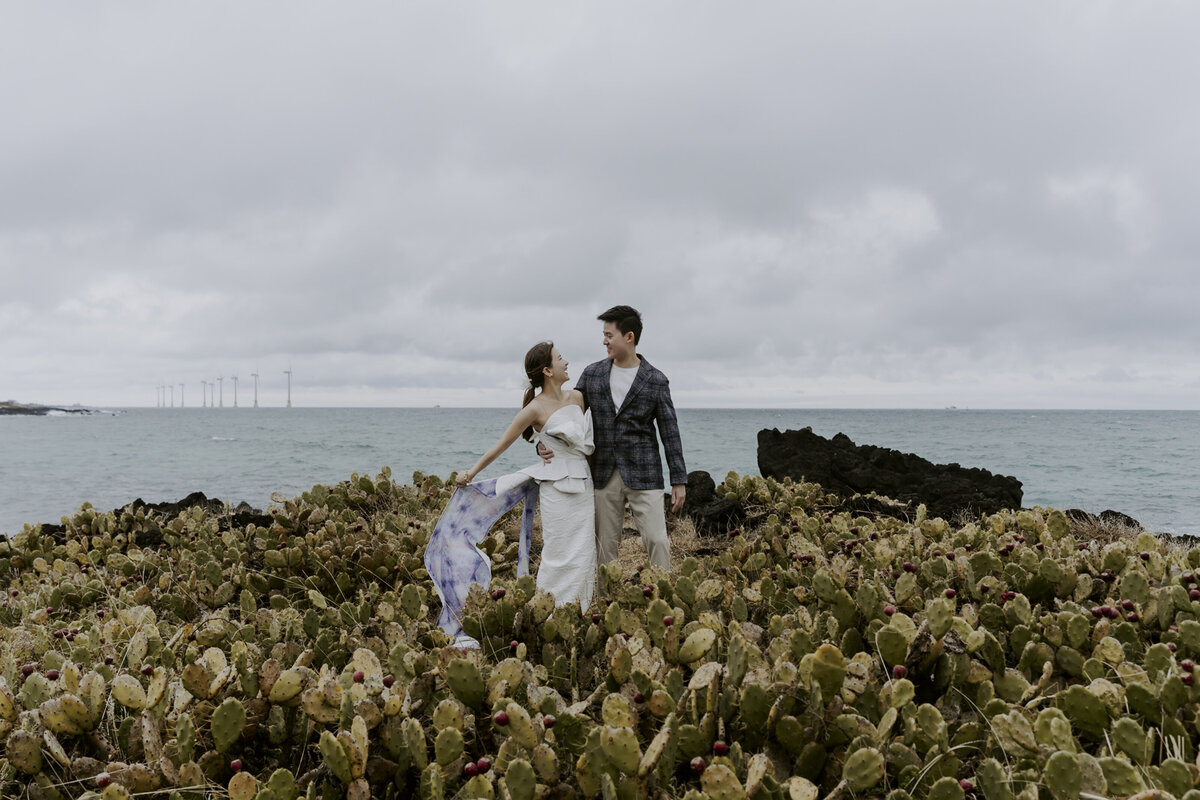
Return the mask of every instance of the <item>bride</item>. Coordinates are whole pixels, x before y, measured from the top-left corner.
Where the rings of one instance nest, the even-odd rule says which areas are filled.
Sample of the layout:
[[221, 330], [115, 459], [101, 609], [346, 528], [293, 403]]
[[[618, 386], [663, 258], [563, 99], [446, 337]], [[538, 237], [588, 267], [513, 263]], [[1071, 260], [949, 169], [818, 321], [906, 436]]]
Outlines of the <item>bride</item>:
[[[536, 586], [554, 595], [557, 606], [577, 600], [584, 609], [591, 603], [596, 569], [593, 487], [587, 457], [594, 449], [591, 416], [579, 391], [563, 388], [568, 378], [568, 364], [551, 341], [536, 344], [525, 356], [525, 369], [529, 382], [521, 409], [505, 432], [473, 466], [457, 474], [457, 484], [467, 491], [456, 491], [438, 523], [427, 547], [425, 562], [443, 603], [440, 625], [455, 638], [457, 646], [479, 646], [461, 630], [460, 615], [470, 582], [490, 583], [490, 561], [477, 547], [497, 518], [521, 501], [526, 502], [517, 574], [527, 574], [533, 507], [540, 496], [543, 546]], [[520, 437], [553, 450], [554, 457], [516, 473], [472, 484], [472, 480]]]

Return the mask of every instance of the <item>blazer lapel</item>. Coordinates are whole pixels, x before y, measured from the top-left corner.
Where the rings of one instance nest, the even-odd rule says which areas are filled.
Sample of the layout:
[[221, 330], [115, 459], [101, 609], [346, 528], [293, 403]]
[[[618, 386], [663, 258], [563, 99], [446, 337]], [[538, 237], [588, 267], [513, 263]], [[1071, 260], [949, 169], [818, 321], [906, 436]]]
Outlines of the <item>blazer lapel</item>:
[[[647, 361], [641, 357], [640, 365], [633, 382], [625, 396], [621, 406], [616, 413], [618, 415], [625, 410], [647, 382], [650, 368]], [[609, 393], [611, 400], [611, 389]], [[610, 372], [611, 370], [611, 361], [610, 363]]]
[[618, 412], [613, 401], [610, 381], [613, 364], [611, 360], [607, 360], [606, 364], [599, 374], [600, 392], [604, 399], [604, 403], [611, 412], [614, 419]]

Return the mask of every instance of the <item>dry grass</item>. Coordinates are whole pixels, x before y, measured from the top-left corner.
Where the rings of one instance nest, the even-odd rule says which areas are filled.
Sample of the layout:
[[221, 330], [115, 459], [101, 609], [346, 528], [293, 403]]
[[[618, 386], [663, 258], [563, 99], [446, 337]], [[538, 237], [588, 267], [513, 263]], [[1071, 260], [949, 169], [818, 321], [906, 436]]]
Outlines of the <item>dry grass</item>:
[[[721, 552], [729, 540], [723, 537], [699, 537], [690, 517], [668, 512], [666, 519], [671, 551], [671, 573], [677, 573], [683, 561], [690, 556], [701, 557]], [[639, 564], [645, 564], [647, 559], [646, 549], [631, 515], [627, 512], [624, 524], [624, 535], [618, 549], [618, 559], [625, 577], [633, 576]], [[535, 520], [531, 552], [531, 571], [536, 573], [540, 560], [542, 545], [540, 515]], [[505, 530], [511, 542], [519, 533], [519, 521], [511, 531]]]
[[[1107, 520], [1097, 518], [1093, 520], [1072, 519], [1071, 532], [1081, 543], [1095, 543], [1101, 547], [1116, 541], [1132, 541], [1140, 534], [1146, 532], [1143, 528], [1113, 519]], [[1165, 544], [1167, 552], [1184, 553], [1196, 547], [1200, 542], [1196, 537], [1185, 535], [1175, 535], [1168, 533], [1156, 533], [1156, 537]]]
[[[689, 517], [667, 513], [667, 530], [671, 551], [671, 572], [676, 575], [683, 561], [690, 556], [700, 557], [721, 551], [728, 539], [711, 537], [701, 538], [697, 533], [694, 525]], [[618, 561], [626, 578], [633, 575], [638, 565], [646, 563], [646, 548], [631, 516], [627, 513], [624, 525], [624, 535], [618, 549]]]
[[1121, 522], [1102, 520], [1098, 517], [1092, 520], [1071, 520], [1071, 532], [1080, 542], [1089, 543], [1096, 543], [1101, 546], [1117, 541], [1127, 541], [1135, 538], [1144, 531], [1139, 527], [1126, 524]]

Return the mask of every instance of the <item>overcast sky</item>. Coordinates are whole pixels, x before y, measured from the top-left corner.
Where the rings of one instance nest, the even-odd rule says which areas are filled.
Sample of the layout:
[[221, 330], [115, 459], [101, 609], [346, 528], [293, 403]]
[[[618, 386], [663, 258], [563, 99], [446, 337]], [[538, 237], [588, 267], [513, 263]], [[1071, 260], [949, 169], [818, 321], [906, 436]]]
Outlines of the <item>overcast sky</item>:
[[161, 383], [199, 406], [202, 380], [239, 378], [239, 404], [248, 405], [255, 370], [262, 405], [283, 405], [289, 364], [294, 405], [518, 405], [524, 352], [539, 339], [554, 338], [577, 374], [604, 354], [596, 314], [617, 302], [638, 306], [646, 322], [640, 353], [669, 375], [677, 406], [1200, 408], [1200, 181], [1199, 6], [1189, 2], [550, 2], [0, 2], [0, 400], [114, 406], [155, 405]]

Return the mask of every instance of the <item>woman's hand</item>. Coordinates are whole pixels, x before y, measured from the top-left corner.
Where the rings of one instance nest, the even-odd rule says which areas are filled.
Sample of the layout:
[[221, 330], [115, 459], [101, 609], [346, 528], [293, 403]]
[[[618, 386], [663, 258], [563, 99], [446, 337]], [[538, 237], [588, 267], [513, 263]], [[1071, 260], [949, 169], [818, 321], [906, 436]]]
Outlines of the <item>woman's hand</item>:
[[465, 487], [470, 482], [473, 475], [471, 469], [467, 469], [457, 473], [456, 482], [459, 487]]

